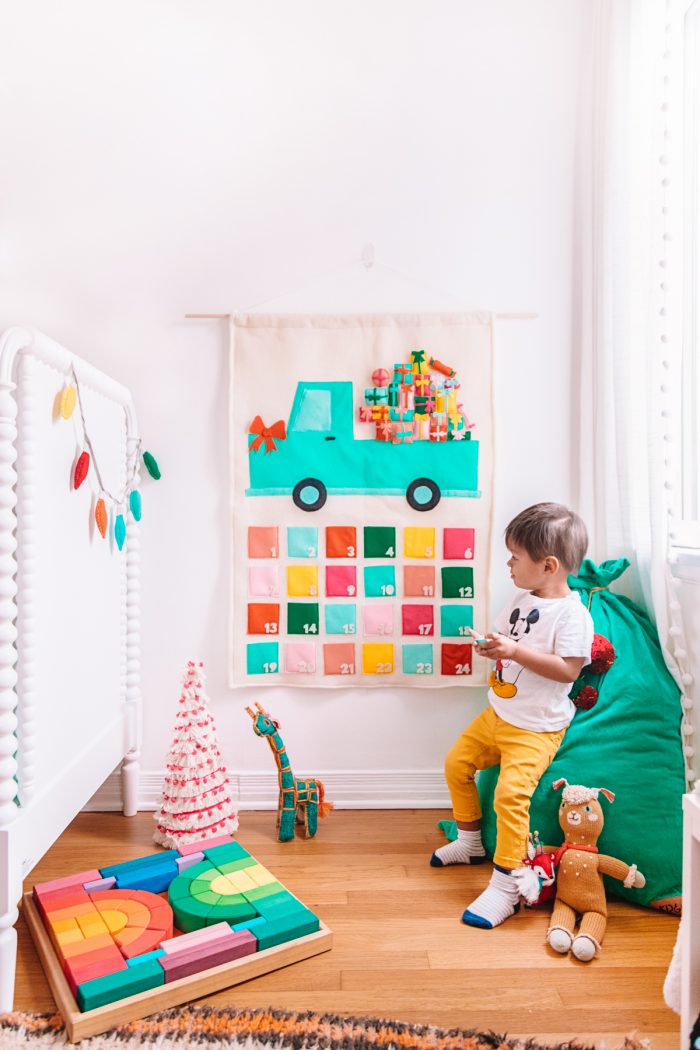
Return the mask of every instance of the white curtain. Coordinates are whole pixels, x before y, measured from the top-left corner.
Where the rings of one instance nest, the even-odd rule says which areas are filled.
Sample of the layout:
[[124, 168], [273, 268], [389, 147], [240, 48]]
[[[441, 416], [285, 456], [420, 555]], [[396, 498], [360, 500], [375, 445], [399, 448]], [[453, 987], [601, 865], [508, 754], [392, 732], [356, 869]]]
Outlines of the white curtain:
[[[678, 294], [682, 280], [679, 251], [676, 171], [682, 126], [682, 6], [660, 0], [595, 0], [591, 46], [590, 122], [584, 129], [582, 148], [581, 238], [580, 507], [591, 527], [594, 556], [599, 559], [627, 556], [632, 561], [627, 587], [632, 598], [645, 606], [656, 623], [668, 668], [682, 687], [689, 682], [681, 616], [669, 559], [680, 478], [680, 405], [681, 323]], [[690, 724], [683, 715], [684, 730], [689, 736]]]

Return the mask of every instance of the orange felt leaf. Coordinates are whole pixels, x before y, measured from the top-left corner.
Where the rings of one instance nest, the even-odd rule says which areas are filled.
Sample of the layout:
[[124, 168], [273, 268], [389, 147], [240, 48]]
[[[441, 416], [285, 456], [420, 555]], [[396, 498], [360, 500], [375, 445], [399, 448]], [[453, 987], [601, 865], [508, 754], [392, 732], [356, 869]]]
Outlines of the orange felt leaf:
[[106, 507], [104, 500], [101, 497], [97, 502], [95, 509], [95, 520], [99, 531], [102, 537], [105, 539], [108, 525], [108, 517]]
[[79, 457], [75, 467], [73, 484], [76, 491], [85, 479], [89, 470], [90, 458], [87, 451], [83, 451]]

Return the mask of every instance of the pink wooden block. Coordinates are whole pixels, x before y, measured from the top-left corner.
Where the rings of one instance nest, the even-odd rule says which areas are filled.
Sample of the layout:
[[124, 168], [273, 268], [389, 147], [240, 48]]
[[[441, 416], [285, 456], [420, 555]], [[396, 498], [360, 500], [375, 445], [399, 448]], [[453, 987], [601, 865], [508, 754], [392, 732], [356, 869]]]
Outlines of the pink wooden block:
[[210, 941], [216, 941], [232, 933], [229, 923], [221, 922], [174, 938], [163, 940], [160, 945], [168, 956], [187, 951]]
[[225, 835], [209, 839], [205, 839], [186, 845], [182, 845], [177, 848], [181, 856], [188, 856], [194, 853], [201, 852], [203, 848], [207, 849], [220, 844], [229, 843], [234, 841], [230, 835]]
[[95, 880], [100, 880], [102, 877], [99, 870], [93, 869], [83, 872], [35, 885], [34, 892], [38, 896], [64, 888], [70, 887], [77, 884], [83, 885], [86, 881]]
[[204, 945], [199, 949], [188, 952], [162, 956], [158, 960], [164, 971], [166, 984], [198, 972], [209, 969], [257, 952], [257, 941], [250, 931], [245, 930], [234, 933], [230, 931], [230, 936], [212, 944]]
[[94, 891], [102, 891], [112, 889], [116, 884], [116, 877], [112, 876], [107, 878], [97, 880], [85, 883], [83, 887], [87, 893]]

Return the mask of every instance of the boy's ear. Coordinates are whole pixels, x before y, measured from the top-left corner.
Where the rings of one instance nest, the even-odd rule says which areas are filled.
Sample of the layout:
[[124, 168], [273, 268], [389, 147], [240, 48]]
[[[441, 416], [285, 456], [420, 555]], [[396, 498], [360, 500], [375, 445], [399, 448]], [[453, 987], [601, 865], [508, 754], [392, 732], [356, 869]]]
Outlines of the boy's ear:
[[544, 571], [549, 574], [556, 575], [561, 566], [559, 559], [554, 556], [547, 556], [544, 560]]

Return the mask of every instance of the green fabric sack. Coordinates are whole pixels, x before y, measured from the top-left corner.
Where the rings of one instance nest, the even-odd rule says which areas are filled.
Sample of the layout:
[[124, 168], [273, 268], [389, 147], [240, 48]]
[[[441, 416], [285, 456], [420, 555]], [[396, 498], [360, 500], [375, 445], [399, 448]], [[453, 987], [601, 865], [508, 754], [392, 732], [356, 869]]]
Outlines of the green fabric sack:
[[[628, 559], [607, 561], [598, 566], [586, 558], [577, 577], [569, 577], [569, 586], [577, 591], [592, 614], [596, 632], [611, 640], [617, 658], [603, 679], [597, 704], [589, 711], [578, 710], [558, 752], [531, 799], [530, 829], [539, 831], [542, 843], [557, 845], [563, 840], [557, 817], [561, 793], [552, 789], [553, 780], [565, 777], [570, 783], [610, 789], [616, 796], [612, 805], [601, 799], [606, 821], [599, 845], [600, 851], [637, 866], [647, 879], [643, 889], [625, 889], [620, 881], [605, 879], [607, 891], [636, 903], [679, 914], [680, 908], [682, 865], [682, 795], [686, 789], [680, 725], [681, 714], [679, 689], [665, 664], [655, 628], [645, 613], [625, 596], [613, 594], [607, 587], [629, 567]], [[486, 853], [494, 854], [496, 830], [493, 800], [499, 766], [482, 771], [477, 780], [483, 813], [482, 832]], [[450, 840], [457, 836], [454, 821], [440, 821], [439, 825]]]

